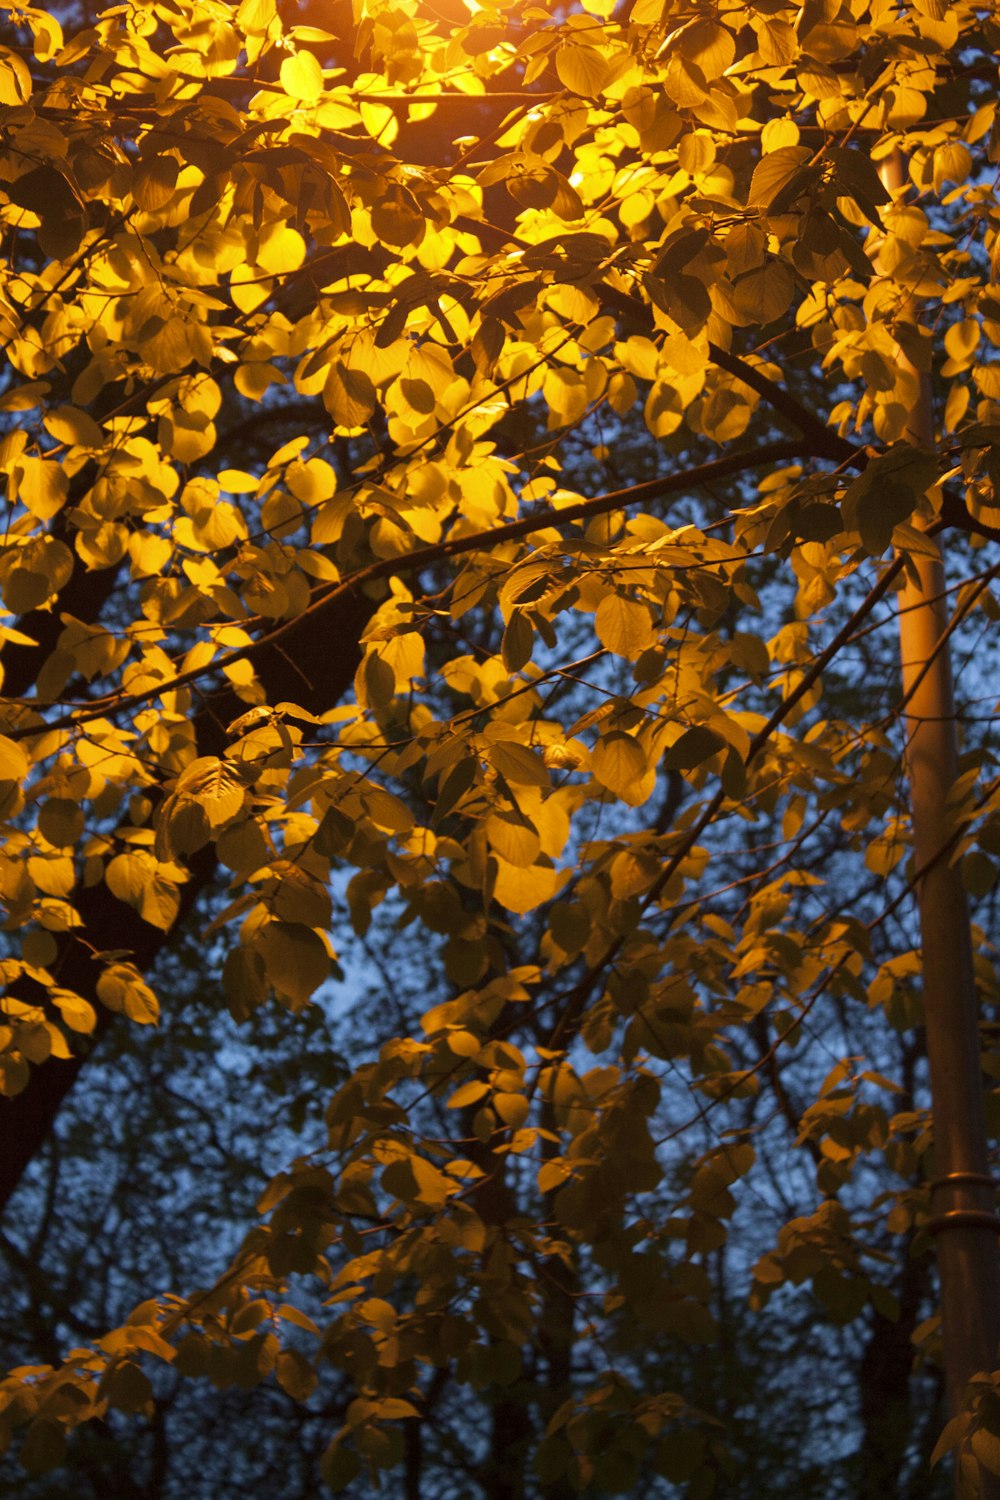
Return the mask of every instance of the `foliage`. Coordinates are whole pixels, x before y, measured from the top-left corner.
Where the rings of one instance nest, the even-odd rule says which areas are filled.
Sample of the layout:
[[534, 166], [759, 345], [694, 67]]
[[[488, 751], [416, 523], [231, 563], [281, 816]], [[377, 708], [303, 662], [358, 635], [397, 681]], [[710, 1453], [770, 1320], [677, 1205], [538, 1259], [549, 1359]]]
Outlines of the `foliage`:
[[[194, 965], [198, 947], [192, 939], [156, 969], [155, 982], [171, 998], [170, 1028], [123, 1029], [110, 1037], [87, 1066], [86, 1087], [73, 1092], [60, 1112], [58, 1126], [19, 1192], [0, 1238], [6, 1292], [0, 1330], [8, 1365], [51, 1361], [113, 1327], [150, 1286], [197, 1287], [206, 1269], [236, 1249], [259, 1192], [261, 1168], [274, 1170], [305, 1145], [322, 1141], [322, 1094], [344, 1075], [328, 1025], [313, 1005], [288, 1036], [284, 1013], [270, 1007], [248, 1023], [245, 1049], [220, 1036], [220, 1000]], [[288, 1395], [277, 1383], [214, 1392], [209, 1414], [199, 1385], [161, 1365], [150, 1372], [157, 1400], [152, 1421], [139, 1421], [121, 1409], [79, 1430], [59, 1472], [24, 1474], [11, 1450], [0, 1469], [0, 1492], [15, 1491], [29, 1500], [112, 1495], [147, 1500], [176, 1493], [199, 1499], [257, 1486], [278, 1500], [316, 1493], [316, 1467], [345, 1392], [336, 1388], [307, 1404]], [[220, 1452], [219, 1431], [232, 1434]]]
[[[7, 4], [0, 84], [5, 529], [0, 878], [7, 941], [2, 1064], [9, 1134], [34, 1148], [111, 1014], [143, 1026], [161, 1017], [149, 965], [216, 880], [226, 893], [206, 916], [232, 1017], [245, 1023], [271, 1000], [297, 1014], [337, 975], [344, 930], [405, 946], [434, 1005], [359, 1065], [327, 1102], [328, 1141], [271, 1180], [240, 1250], [207, 1291], [152, 1294], [125, 1322], [54, 1364], [18, 1368], [3, 1385], [3, 1421], [29, 1470], [56, 1468], [70, 1430], [111, 1410], [152, 1414], [158, 1363], [240, 1389], [270, 1377], [304, 1400], [332, 1365], [355, 1389], [322, 1462], [334, 1490], [398, 1463], [442, 1376], [490, 1392], [512, 1465], [507, 1493], [629, 1492], [645, 1474], [705, 1495], [727, 1460], [723, 1429], [661, 1354], [714, 1340], [712, 1260], [772, 1152], [771, 1113], [790, 1130], [813, 1191], [739, 1270], [757, 1311], [806, 1283], [831, 1321], [899, 1320], [907, 1254], [926, 1254], [924, 1167], [931, 1140], [919, 1066], [919, 953], [905, 907], [914, 875], [900, 790], [899, 686], [876, 697], [857, 669], [913, 562], [948, 536], [962, 560], [953, 624], [992, 622], [1000, 298], [989, 264], [998, 229], [995, 21], [969, 4], [704, 4], [403, 6], [366, 0], [301, 17], [271, 0], [166, 0], [115, 8], [63, 33], [55, 14]], [[974, 896], [993, 889], [998, 824], [988, 736], [977, 734], [954, 792], [951, 847]], [[909, 441], [923, 371], [939, 397], [935, 448]], [[623, 484], [618, 448], [641, 425], [645, 476]], [[893, 196], [877, 168], [902, 150], [909, 183]], [[991, 1000], [997, 983], [984, 941], [978, 982]], [[992, 1464], [988, 1412], [976, 1456]]]

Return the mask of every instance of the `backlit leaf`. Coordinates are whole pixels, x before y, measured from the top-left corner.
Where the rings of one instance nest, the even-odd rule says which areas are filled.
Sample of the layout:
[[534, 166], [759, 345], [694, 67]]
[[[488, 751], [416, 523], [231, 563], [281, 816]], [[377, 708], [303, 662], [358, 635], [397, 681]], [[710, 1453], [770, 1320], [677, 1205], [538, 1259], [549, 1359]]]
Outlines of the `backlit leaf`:
[[607, 789], [622, 795], [633, 788], [646, 772], [646, 755], [634, 738], [624, 733], [615, 731], [601, 737], [595, 746], [591, 757], [594, 774]]
[[599, 98], [608, 76], [607, 62], [598, 50], [585, 44], [573, 44], [556, 48], [555, 65], [560, 82], [573, 93], [589, 98]]
[[491, 814], [486, 821], [486, 833], [491, 846], [510, 864], [525, 868], [533, 864], [540, 850], [540, 841], [537, 832], [524, 820], [507, 814]]
[[654, 643], [656, 639], [648, 609], [643, 605], [620, 594], [611, 594], [602, 600], [596, 612], [595, 625], [598, 637], [606, 648], [618, 655], [633, 661], [648, 647]]
[[320, 65], [313, 53], [304, 50], [295, 53], [282, 61], [280, 69], [280, 79], [282, 87], [291, 98], [307, 103], [314, 103], [323, 92], [323, 77]]
[[159, 1019], [159, 1004], [153, 992], [143, 980], [133, 965], [125, 963], [116, 963], [105, 968], [97, 982], [97, 996], [107, 1009], [123, 1014], [138, 1024], [156, 1024]]
[[256, 939], [255, 946], [263, 959], [268, 982], [297, 1009], [303, 1006], [329, 975], [330, 963], [326, 948], [320, 937], [309, 927], [297, 922], [272, 921], [265, 926]]
[[25, 752], [21, 745], [5, 736], [0, 735], [0, 781], [19, 783], [25, 779], [28, 773], [29, 763]]

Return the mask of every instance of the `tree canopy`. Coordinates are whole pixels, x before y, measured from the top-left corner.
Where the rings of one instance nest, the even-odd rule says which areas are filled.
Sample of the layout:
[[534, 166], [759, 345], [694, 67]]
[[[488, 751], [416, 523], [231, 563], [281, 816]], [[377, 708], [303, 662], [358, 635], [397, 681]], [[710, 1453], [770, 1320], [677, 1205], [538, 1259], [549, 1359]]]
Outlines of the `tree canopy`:
[[[0, 460], [7, 513], [0, 558], [3, 1196], [12, 1194], [106, 1030], [174, 1021], [152, 967], [191, 923], [237, 1024], [276, 1004], [295, 1016], [341, 987], [367, 985], [363, 939], [392, 963], [401, 1011], [368, 1017], [372, 1040], [326, 1101], [326, 1136], [268, 1182], [236, 1257], [204, 1268], [204, 1287], [155, 1286], [123, 1323], [0, 1384], [0, 1429], [38, 1474], [59, 1466], [75, 1428], [115, 1412], [152, 1415], [162, 1366], [239, 1389], [272, 1379], [303, 1403], [329, 1379], [351, 1386], [321, 1463], [334, 1491], [414, 1461], [412, 1437], [445, 1385], [489, 1398], [512, 1463], [489, 1495], [615, 1494], [650, 1480], [705, 1496], [727, 1463], [725, 1422], [685, 1384], [688, 1353], [716, 1339], [714, 1259], [755, 1194], [777, 1220], [774, 1236], [742, 1238], [731, 1281], [762, 1325], [802, 1286], [833, 1327], [874, 1318], [933, 1363], [937, 1336], [908, 1280], [927, 1264], [932, 1128], [926, 1089], [911, 828], [902, 778], [904, 693], [892, 652], [900, 589], [948, 548], [947, 639], [968, 643], [962, 757], [942, 859], [989, 914], [1000, 847], [990, 656], [1000, 533], [1000, 322], [997, 25], [989, 8], [927, 0], [624, 3], [136, 0], [96, 15], [4, 3], [0, 63]], [[975, 1423], [947, 1434], [1000, 1474], [1000, 1419], [985, 1375]], [[978, 927], [976, 981], [987, 1017], [999, 996], [992, 948]], [[922, 388], [934, 399], [933, 436], [913, 429]]]

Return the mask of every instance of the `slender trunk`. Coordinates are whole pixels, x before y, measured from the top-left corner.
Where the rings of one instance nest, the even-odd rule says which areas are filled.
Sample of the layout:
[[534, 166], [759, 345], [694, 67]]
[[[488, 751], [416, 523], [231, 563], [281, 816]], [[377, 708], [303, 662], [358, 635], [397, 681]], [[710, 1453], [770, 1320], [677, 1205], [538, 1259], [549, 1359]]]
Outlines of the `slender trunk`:
[[[862, 1424], [862, 1439], [859, 1453], [858, 1500], [928, 1500], [941, 1489], [937, 1475], [930, 1470], [929, 1457], [945, 1420], [942, 1382], [938, 1380], [938, 1398], [928, 1410], [925, 1394], [914, 1392], [913, 1335], [933, 1299], [932, 1264], [927, 1254], [914, 1255], [909, 1240], [896, 1287], [900, 1306], [895, 1321], [875, 1312], [858, 1369], [859, 1412]], [[907, 1041], [901, 1060], [902, 1093], [897, 1096], [896, 1109], [905, 1113], [915, 1109], [914, 1093], [917, 1064], [923, 1054], [920, 1038], [914, 1037]], [[921, 1458], [907, 1485], [904, 1479], [908, 1466], [912, 1471], [914, 1449]], [[930, 1435], [929, 1444], [913, 1437], [918, 1429]]]
[[[512, 1382], [490, 1384], [483, 1392], [483, 1399], [488, 1405], [490, 1426], [488, 1446], [477, 1475], [484, 1500], [524, 1500], [527, 1460], [535, 1427], [531, 1410], [532, 1382], [526, 1369]], [[508, 1227], [518, 1215], [518, 1205], [507, 1176], [508, 1157], [495, 1155], [490, 1145], [471, 1139], [468, 1153], [485, 1174], [476, 1186], [475, 1207], [487, 1231], [487, 1255], [496, 1268], [497, 1279], [492, 1294], [502, 1301], [505, 1277], [511, 1275], [515, 1256], [505, 1253]], [[504, 1344], [502, 1325], [491, 1317], [491, 1305], [485, 1306], [483, 1320], [491, 1344]]]
[[524, 1500], [525, 1486], [525, 1461], [533, 1431], [530, 1410], [526, 1400], [519, 1398], [516, 1386], [512, 1393], [495, 1399], [491, 1407], [491, 1436], [489, 1456], [482, 1472], [482, 1483], [485, 1500]]
[[404, 1491], [406, 1500], [422, 1500], [422, 1478], [424, 1466], [423, 1447], [423, 1422], [418, 1419], [403, 1424], [404, 1448]]
[[151, 1458], [146, 1500], [163, 1500], [169, 1479], [171, 1453], [164, 1404], [158, 1400], [155, 1404], [151, 1427]]
[[873, 1315], [867, 1343], [859, 1366], [859, 1402], [863, 1431], [859, 1460], [859, 1500], [903, 1500], [902, 1479], [912, 1444], [914, 1420], [911, 1385], [913, 1365], [912, 1335], [920, 1319], [923, 1302], [928, 1293], [929, 1261], [909, 1256], [904, 1264], [900, 1287], [899, 1315], [894, 1321], [877, 1312]]
[[[572, 1396], [573, 1355], [576, 1335], [575, 1318], [579, 1277], [576, 1251], [567, 1238], [566, 1260], [553, 1253], [541, 1266], [539, 1280], [542, 1301], [539, 1316], [539, 1341], [546, 1381], [545, 1388], [538, 1392], [540, 1431], [544, 1431], [554, 1414]], [[574, 1500], [578, 1492], [565, 1474], [548, 1481], [539, 1487], [544, 1500]], [[554, 1134], [559, 1133], [551, 1104], [545, 1103], [542, 1115], [542, 1125]], [[552, 1142], [546, 1142], [546, 1155], [558, 1150]]]
[[[924, 1008], [935, 1137], [932, 1202], [941, 1293], [945, 1369], [950, 1410], [960, 1409], [969, 1377], [994, 1365], [1000, 1328], [1000, 1278], [993, 1187], [988, 1170], [970, 924], [960, 874], [945, 854], [950, 838], [947, 798], [957, 778], [956, 716], [946, 631], [944, 566], [939, 558], [919, 557], [899, 598], [902, 675], [906, 716], [906, 767], [909, 780], [923, 963]], [[932, 447], [935, 431], [929, 379], [899, 358], [915, 387], [909, 438]], [[898, 152], [882, 166], [883, 181], [891, 191], [903, 189], [907, 179], [904, 159]], [[1000, 1477], [981, 1473], [980, 1500], [999, 1500]]]

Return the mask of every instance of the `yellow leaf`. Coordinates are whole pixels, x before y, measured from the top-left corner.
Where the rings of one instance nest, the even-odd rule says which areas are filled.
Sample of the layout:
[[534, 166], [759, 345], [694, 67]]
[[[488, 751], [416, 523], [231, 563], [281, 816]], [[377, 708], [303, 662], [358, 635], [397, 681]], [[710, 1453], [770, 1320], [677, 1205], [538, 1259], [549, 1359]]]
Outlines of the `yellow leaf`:
[[979, 324], [973, 319], [964, 319], [948, 327], [944, 336], [945, 348], [951, 359], [967, 363], [977, 347], [981, 336]]
[[282, 88], [290, 98], [306, 103], [315, 103], [323, 93], [324, 83], [322, 70], [317, 59], [311, 52], [301, 51], [290, 57], [286, 57], [281, 64], [279, 75]]
[[30, 1080], [31, 1075], [28, 1063], [18, 1054], [7, 1053], [0, 1056], [0, 1094], [11, 1099], [24, 1091]]
[[380, 787], [368, 787], [362, 793], [362, 801], [368, 815], [377, 827], [393, 832], [404, 834], [409, 833], [414, 826], [414, 818], [412, 812], [400, 798]]
[[5, 736], [0, 735], [0, 783], [7, 782], [22, 783], [28, 775], [29, 764], [27, 756], [21, 745]]
[[500, 1119], [507, 1125], [516, 1129], [523, 1125], [530, 1111], [530, 1103], [527, 1097], [522, 1094], [509, 1092], [498, 1092], [493, 1099], [493, 1105]]
[[406, 1203], [418, 1202], [429, 1207], [440, 1207], [447, 1201], [448, 1197], [459, 1190], [459, 1185], [449, 1180], [430, 1163], [418, 1156], [409, 1156], [403, 1159], [390, 1162], [382, 1173], [381, 1184], [386, 1192]]
[[551, 783], [542, 758], [528, 747], [512, 741], [501, 741], [490, 747], [489, 756], [494, 767], [508, 780], [518, 785], [535, 786], [547, 789]]
[[176, 918], [179, 908], [179, 888], [157, 871], [144, 889], [139, 906], [139, 913], [143, 920], [162, 931], [168, 931]]
[[29, 1062], [37, 1065], [46, 1061], [52, 1054], [52, 1036], [48, 1026], [43, 1022], [31, 1021], [15, 1026], [13, 1044]]
[[84, 828], [84, 817], [82, 808], [70, 798], [48, 798], [41, 805], [38, 816], [39, 831], [49, 843], [58, 848], [72, 847], [82, 835]]
[[252, 35], [257, 34], [266, 34], [270, 27], [275, 22], [277, 14], [275, 0], [241, 0], [237, 14], [237, 24], [241, 30]]
[[306, 252], [306, 245], [303, 236], [291, 226], [282, 223], [272, 226], [268, 234], [262, 234], [257, 255], [257, 264], [266, 271], [281, 274], [296, 270], [304, 263]]
[[555, 56], [555, 68], [560, 81], [571, 92], [586, 98], [599, 98], [608, 79], [609, 69], [607, 61], [597, 49], [584, 44], [568, 44], [557, 48]]
[[106, 1008], [117, 1013], [122, 1013], [138, 1024], [156, 1024], [159, 1018], [159, 1006], [155, 995], [131, 964], [111, 964], [104, 970], [97, 982], [97, 995]]
[[392, 107], [388, 105], [362, 101], [359, 105], [359, 111], [363, 125], [373, 140], [377, 140], [383, 149], [388, 149], [393, 143], [398, 132], [398, 121]]
[[572, 1170], [560, 1157], [546, 1162], [540, 1167], [537, 1176], [537, 1182], [538, 1190], [543, 1193], [549, 1192], [564, 1185]]
[[257, 477], [242, 470], [234, 469], [224, 469], [219, 471], [217, 478], [220, 488], [230, 494], [256, 493], [260, 482]]
[[800, 138], [800, 130], [795, 121], [788, 117], [778, 117], [766, 121], [761, 132], [761, 143], [763, 152], [767, 154], [785, 147], [793, 147], [798, 145]]
[[685, 59], [696, 64], [707, 80], [712, 80], [721, 76], [734, 61], [736, 50], [735, 37], [727, 28], [712, 20], [706, 18], [696, 20], [683, 27], [673, 42]]
[[596, 632], [602, 644], [610, 651], [629, 660], [635, 660], [646, 649], [655, 644], [656, 638], [648, 608], [639, 602], [631, 600], [621, 594], [615, 593], [604, 598], [598, 607], [595, 619]]
[[314, 546], [326, 545], [338, 541], [342, 533], [346, 520], [354, 507], [350, 495], [343, 495], [330, 502], [324, 502], [311, 519], [311, 539]]
[[67, 497], [69, 484], [66, 472], [58, 463], [27, 455], [20, 460], [14, 472], [18, 500], [35, 516], [44, 520], [50, 519], [60, 511]]
[[173, 549], [167, 539], [148, 532], [135, 532], [129, 537], [128, 552], [132, 562], [132, 572], [134, 577], [155, 577], [161, 573], [171, 558]]
[[925, 116], [927, 108], [927, 98], [920, 90], [895, 81], [882, 95], [883, 123], [885, 128], [905, 129], [915, 124]]
[[266, 361], [249, 361], [239, 365], [234, 375], [234, 383], [240, 394], [251, 400], [258, 401], [262, 399], [272, 385], [282, 385], [287, 383], [285, 375], [273, 363]]
[[32, 90], [32, 81], [30, 72], [24, 61], [15, 53], [6, 48], [0, 48], [0, 105], [14, 107], [24, 104], [30, 98]]
[[732, 302], [742, 324], [765, 324], [782, 316], [791, 303], [795, 289], [793, 275], [783, 262], [771, 259], [765, 266], [750, 270], [737, 281], [732, 294]]
[[531, 867], [540, 851], [540, 837], [529, 823], [513, 815], [493, 812], [486, 819], [485, 827], [487, 838], [492, 848], [511, 864], [521, 868]]
[[219, 827], [235, 816], [243, 807], [245, 792], [242, 782], [230, 767], [215, 757], [201, 757], [191, 763], [177, 782], [174, 794], [197, 801], [212, 828]]
[[474, 1033], [460, 1029], [449, 1032], [446, 1039], [449, 1049], [458, 1056], [473, 1058], [477, 1056], [481, 1049], [481, 1041]]
[[171, 155], [157, 155], [137, 163], [132, 175], [132, 195], [137, 205], [143, 210], [155, 212], [168, 204], [174, 195], [180, 168], [178, 160]]
[[158, 434], [159, 442], [163, 450], [180, 463], [191, 464], [204, 457], [214, 448], [216, 440], [216, 429], [213, 422], [203, 413], [178, 409], [160, 418]]
[[424, 217], [415, 198], [405, 189], [393, 183], [385, 195], [374, 204], [371, 210], [372, 229], [379, 239], [389, 245], [402, 248], [422, 239], [425, 229]]
[[253, 818], [231, 824], [220, 834], [216, 847], [218, 858], [226, 867], [242, 875], [248, 875], [267, 864], [270, 854], [266, 840], [257, 822]]
[[63, 405], [47, 413], [43, 420], [45, 428], [59, 443], [94, 448], [102, 447], [104, 440], [104, 435], [101, 429], [90, 415], [84, 411], [72, 406]]
[[76, 884], [77, 876], [73, 860], [68, 855], [29, 856], [27, 863], [29, 873], [39, 891], [58, 897], [70, 897]]
[[268, 981], [277, 993], [289, 1000], [295, 1010], [306, 1005], [312, 994], [329, 975], [329, 957], [325, 944], [313, 929], [297, 922], [279, 921], [270, 921], [254, 938], [254, 946], [263, 958]]
[[752, 23], [757, 31], [758, 46], [763, 60], [768, 63], [782, 65], [789, 63], [795, 57], [798, 41], [794, 28], [787, 22], [759, 15], [754, 17]]
[[451, 1094], [447, 1102], [447, 1107], [451, 1109], [464, 1108], [482, 1099], [489, 1091], [489, 1086], [483, 1082], [471, 1080], [463, 1084]]
[[534, 865], [527, 869], [512, 864], [501, 857], [495, 856], [498, 869], [494, 890], [495, 900], [508, 911], [517, 914], [526, 914], [553, 898], [566, 882], [569, 877], [567, 872], [545, 865]]
[[310, 458], [304, 462], [297, 460], [288, 465], [285, 475], [285, 482], [293, 495], [305, 505], [316, 506], [328, 501], [334, 496], [336, 488], [336, 475], [331, 465], [317, 458]]
[[348, 431], [353, 431], [363, 427], [377, 406], [377, 395], [371, 378], [362, 371], [349, 368], [337, 359], [330, 367], [323, 390], [324, 403], [337, 425]]
[[140, 851], [120, 854], [110, 861], [105, 871], [105, 881], [112, 893], [120, 900], [135, 907], [139, 906], [146, 886], [151, 879], [155, 870], [154, 862], [148, 854]]
[[629, 801], [628, 795], [646, 773], [646, 756], [642, 748], [632, 736], [618, 731], [613, 731], [599, 739], [592, 752], [592, 765], [595, 776], [607, 789]]
[[741, 396], [725, 386], [712, 392], [700, 405], [698, 412], [701, 427], [705, 434], [715, 442], [721, 444], [741, 435], [746, 430], [750, 415], [750, 407]]
[[393, 637], [389, 640], [377, 643], [376, 652], [380, 659], [390, 667], [394, 675], [397, 691], [409, 690], [412, 680], [423, 673], [425, 649], [423, 637], [419, 633], [410, 631]]
[[241, 265], [233, 269], [230, 280], [230, 289], [233, 302], [243, 313], [250, 313], [267, 301], [273, 289], [273, 282], [266, 278], [261, 278], [258, 272], [252, 267]]
[[71, 991], [57, 988], [49, 991], [49, 999], [56, 1006], [65, 1025], [75, 1032], [86, 1034], [92, 1032], [96, 1023], [96, 1013], [93, 1006], [82, 997]]

